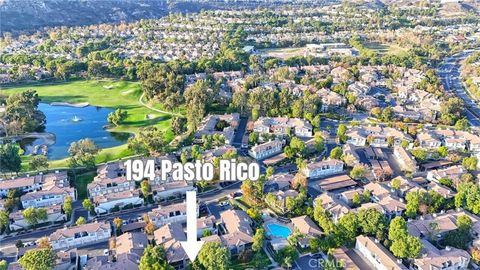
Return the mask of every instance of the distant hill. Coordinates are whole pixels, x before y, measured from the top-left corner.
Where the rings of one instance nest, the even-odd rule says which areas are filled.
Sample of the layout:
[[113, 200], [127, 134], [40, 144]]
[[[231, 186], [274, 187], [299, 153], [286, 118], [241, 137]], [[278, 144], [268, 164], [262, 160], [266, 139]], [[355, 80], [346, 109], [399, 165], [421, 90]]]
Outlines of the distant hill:
[[208, 3], [178, 3], [171, 4], [172, 1], [162, 0], [0, 0], [0, 32], [11, 32], [15, 34], [23, 32], [31, 32], [49, 26], [72, 26], [125, 21], [132, 21], [141, 19], [158, 18], [164, 16], [170, 12], [193, 12], [212, 8]]

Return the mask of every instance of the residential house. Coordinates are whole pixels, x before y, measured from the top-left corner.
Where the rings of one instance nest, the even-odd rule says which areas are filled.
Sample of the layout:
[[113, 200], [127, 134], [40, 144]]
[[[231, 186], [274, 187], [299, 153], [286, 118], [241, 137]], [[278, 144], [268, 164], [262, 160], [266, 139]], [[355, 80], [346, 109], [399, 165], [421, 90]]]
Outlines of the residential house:
[[197, 219], [197, 238], [201, 238], [207, 230], [208, 232], [209, 230], [210, 234], [216, 234], [217, 232], [217, 226], [215, 216], [211, 215], [212, 216], [207, 216], [201, 217]]
[[296, 217], [291, 219], [291, 221], [293, 225], [295, 230], [302, 234], [303, 237], [298, 241], [300, 247], [305, 248], [309, 247], [309, 243], [310, 239], [315, 239], [324, 234], [321, 230], [308, 216], [304, 215], [305, 216]]
[[185, 269], [189, 261], [188, 257], [180, 242], [188, 240], [182, 226], [180, 223], [169, 223], [162, 226], [154, 232], [154, 237], [156, 245], [162, 245], [165, 250], [168, 263], [176, 269]]
[[53, 186], [49, 189], [43, 189], [39, 191], [30, 192], [26, 194], [21, 196], [20, 198], [23, 208], [34, 207], [36, 208], [41, 207], [45, 207], [57, 204], [63, 204], [65, 197], [70, 196], [74, 201], [76, 198], [76, 192], [74, 188], [68, 187], [60, 188], [62, 187]]
[[350, 212], [351, 210], [349, 206], [345, 203], [339, 199], [333, 194], [325, 192], [318, 196], [314, 201], [314, 207], [317, 203], [321, 203], [323, 208], [324, 209], [330, 214], [331, 218], [335, 223], [344, 215]]
[[[232, 114], [218, 115], [209, 115], [204, 118], [200, 124], [195, 135], [196, 139], [201, 139], [203, 135], [208, 135], [221, 134], [225, 139], [225, 143], [229, 144], [233, 143], [234, 134], [240, 120], [240, 116], [237, 112]], [[222, 122], [224, 124], [218, 124]]]
[[166, 224], [171, 223], [177, 222], [182, 223], [186, 222], [186, 203], [176, 203], [178, 204], [173, 204], [166, 206], [160, 206], [147, 213], [151, 222], [152, 222], [157, 226], [155, 227], [160, 227]]
[[126, 207], [140, 206], [144, 203], [144, 199], [140, 197], [140, 190], [126, 190], [121, 192], [103, 194], [93, 197], [93, 201], [95, 205], [95, 212], [98, 214], [103, 214], [107, 213], [116, 208], [119, 209]]
[[100, 256], [96, 256], [88, 260], [86, 264], [81, 268], [84, 270], [96, 270], [100, 269], [105, 270], [118, 270], [122, 269], [129, 270], [139, 270], [139, 262], [141, 257], [134, 253], [122, 253], [115, 258], [115, 261], [113, 261], [107, 256], [102, 255]]
[[353, 188], [355, 189], [350, 189], [342, 192], [339, 194], [338, 195], [339, 199], [350, 206], [353, 205], [353, 200], [354, 196], [359, 196], [360, 199], [363, 193], [363, 190], [359, 188]]
[[[60, 205], [55, 205], [49, 206], [45, 208], [47, 213], [47, 220], [41, 220], [40, 223], [58, 224], [66, 221], [67, 217], [62, 211], [62, 205], [58, 204]], [[18, 211], [10, 213], [9, 218], [10, 222], [9, 227], [11, 231], [22, 230], [26, 230], [30, 228], [30, 225], [24, 217], [22, 213], [24, 211]]]
[[261, 117], [253, 123], [253, 131], [263, 134], [268, 133], [284, 136], [290, 134], [294, 135], [298, 137], [313, 137], [313, 127], [308, 121], [298, 118], [276, 117], [273, 118], [269, 117]]
[[401, 260], [399, 260], [392, 255], [379, 241], [371, 237], [361, 235], [356, 237], [356, 242], [355, 249], [360, 253], [365, 260], [369, 262], [372, 269], [381, 270], [387, 270], [385, 269], [394, 270], [409, 270], [406, 266], [402, 264]]
[[341, 95], [326, 88], [322, 88], [315, 93], [320, 96], [322, 100], [322, 111], [327, 112], [325, 111], [335, 110], [346, 106], [346, 98]]
[[276, 201], [275, 206], [277, 206], [281, 211], [286, 212], [287, 210], [287, 204], [288, 198], [295, 199], [300, 194], [295, 190], [290, 189], [285, 191], [281, 190], [277, 191], [273, 193], [275, 195]]
[[221, 220], [227, 232], [226, 234], [220, 236], [214, 235], [202, 238], [201, 240], [209, 242], [218, 242], [225, 246], [230, 250], [230, 254], [235, 257], [244, 251], [249, 250], [253, 243], [253, 230], [251, 226], [252, 221], [248, 215], [244, 212], [240, 210], [234, 210], [230, 209], [221, 213]]
[[49, 240], [54, 250], [63, 249], [75, 248], [83, 246], [101, 242], [106, 241], [110, 238], [111, 234], [111, 225], [108, 223], [103, 223], [95, 222], [93, 223], [88, 223], [67, 228], [58, 229], [49, 236]]
[[368, 144], [373, 147], [389, 147], [390, 143], [394, 146], [399, 146], [405, 140], [410, 143], [414, 140], [408, 135], [396, 129], [388, 127], [376, 126], [359, 126], [357, 127], [353, 127], [348, 130], [346, 134], [347, 138], [347, 143], [357, 146], [364, 146]]
[[146, 234], [141, 232], [127, 232], [115, 238], [115, 255], [117, 256], [121, 254], [128, 254], [133, 253], [141, 257], [143, 255], [144, 251], [148, 244], [148, 239]]
[[61, 187], [69, 187], [69, 179], [66, 171], [55, 171], [54, 173], [50, 173], [46, 174], [40, 173], [38, 175], [32, 176], [28, 175], [24, 177], [19, 177], [11, 179], [0, 180], [0, 197], [6, 197], [10, 190], [19, 190], [23, 192], [23, 193], [27, 193], [41, 190], [42, 189], [49, 189], [53, 185]]
[[344, 162], [341, 161], [336, 159], [327, 159], [329, 160], [325, 160], [312, 163], [308, 163], [305, 167], [306, 168], [301, 169], [302, 173], [307, 177], [312, 179], [317, 178], [321, 178], [341, 173], [343, 170]]
[[9, 191], [12, 190], [20, 190], [25, 193], [40, 190], [42, 185], [41, 179], [38, 177], [33, 176], [29, 176], [27, 177], [23, 177], [11, 179], [4, 180], [0, 180], [0, 196], [2, 197], [6, 197]]
[[181, 181], [174, 181], [159, 183], [160, 182], [154, 183], [150, 186], [152, 191], [153, 197], [156, 201], [163, 201], [174, 198], [179, 198], [185, 196], [187, 191], [194, 191], [197, 189], [193, 185], [193, 183], [183, 180]]
[[[458, 229], [457, 222], [458, 217], [463, 216], [468, 216], [472, 222], [472, 231], [475, 233], [479, 233], [480, 222], [480, 218], [464, 210], [457, 211], [453, 210], [448, 211], [437, 214], [429, 214], [421, 216], [415, 220], [409, 220], [407, 224], [409, 234], [415, 236], [422, 238], [430, 237], [434, 237], [440, 240], [448, 233]], [[432, 223], [437, 225], [433, 226], [431, 225]]]
[[445, 168], [444, 168], [433, 170], [428, 171], [427, 175], [427, 179], [431, 181], [433, 181], [439, 183], [440, 179], [445, 178], [447, 178], [453, 181], [459, 180], [462, 174], [466, 173], [467, 171], [460, 165], [456, 165]]
[[127, 191], [131, 191], [135, 190], [135, 181], [131, 180], [130, 181], [124, 176], [119, 176], [112, 178], [106, 178], [96, 176], [92, 182], [87, 185], [88, 193], [90, 197], [94, 197], [107, 194], [116, 193]]
[[291, 185], [292, 181], [293, 181], [294, 175], [289, 173], [284, 173], [280, 174], [272, 174], [264, 184], [263, 192], [266, 193], [278, 191], [283, 190], [281, 191], [285, 191], [288, 190]]
[[429, 270], [433, 269], [452, 270], [464, 270], [468, 269], [471, 257], [467, 251], [448, 246], [443, 249], [439, 249], [432, 244], [428, 241], [422, 238], [422, 247], [421, 256], [413, 261], [418, 270]]
[[410, 173], [415, 173], [418, 168], [416, 160], [413, 157], [407, 150], [400, 146], [395, 146], [394, 149], [394, 155], [400, 166], [403, 171], [412, 172]]
[[257, 145], [253, 146], [248, 152], [250, 156], [257, 160], [260, 160], [282, 153], [282, 149], [283, 143], [279, 140], [273, 140]]

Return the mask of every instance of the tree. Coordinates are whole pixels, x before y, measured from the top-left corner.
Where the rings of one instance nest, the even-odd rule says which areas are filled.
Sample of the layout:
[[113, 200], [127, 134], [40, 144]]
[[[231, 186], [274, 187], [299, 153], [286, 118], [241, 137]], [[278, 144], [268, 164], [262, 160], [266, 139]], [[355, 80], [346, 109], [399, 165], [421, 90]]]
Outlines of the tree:
[[277, 252], [276, 261], [280, 263], [283, 267], [291, 268], [293, 264], [293, 263], [298, 257], [298, 253], [295, 247], [294, 247], [290, 245], [282, 249]]
[[388, 235], [388, 239], [391, 241], [394, 241], [402, 238], [408, 235], [407, 226], [406, 222], [402, 217], [398, 216], [393, 219], [390, 223]]
[[461, 117], [462, 117], [464, 111], [464, 107], [465, 107], [463, 102], [460, 98], [456, 97], [452, 97], [448, 99], [447, 100], [447, 101], [442, 103], [441, 108], [441, 120], [443, 124], [452, 125]]
[[478, 162], [478, 161], [477, 157], [466, 157], [462, 160], [462, 164], [467, 170], [472, 171], [476, 170]]
[[69, 164], [71, 168], [80, 167], [86, 167], [90, 168], [95, 166], [95, 157], [99, 150], [98, 146], [90, 139], [81, 139], [76, 142], [72, 142], [68, 150], [70, 155]]
[[385, 108], [382, 112], [382, 113], [381, 117], [383, 121], [388, 122], [392, 120], [394, 115], [393, 110], [391, 107], [389, 107]]
[[47, 213], [45, 208], [36, 208], [30, 207], [22, 211], [22, 214], [27, 223], [31, 226], [33, 226], [37, 225], [40, 221], [44, 221], [48, 219]]
[[267, 166], [266, 172], [266, 176], [267, 178], [273, 175], [274, 173], [274, 168], [270, 166], [268, 168]]
[[84, 208], [86, 210], [91, 213], [92, 213], [94, 209], [94, 205], [93, 204], [90, 200], [91, 199], [86, 198], [82, 203], [82, 205]]
[[406, 206], [406, 210], [405, 215], [410, 218], [414, 218], [417, 216], [417, 212], [419, 208], [420, 204], [420, 199], [421, 195], [419, 191], [415, 191], [411, 192], [408, 192], [405, 197], [407, 202]]
[[384, 233], [387, 227], [387, 221], [385, 216], [377, 210], [373, 208], [368, 209], [363, 209], [359, 211], [358, 216], [359, 225], [362, 232], [367, 235], [374, 236], [380, 239], [384, 239]]
[[399, 190], [401, 186], [401, 179], [399, 177], [395, 177], [397, 178], [392, 179], [391, 184], [392, 188], [396, 190]]
[[362, 204], [362, 200], [360, 194], [358, 193], [354, 193], [352, 197], [352, 203], [354, 206], [358, 206]]
[[366, 168], [362, 165], [355, 165], [351, 171], [350, 173], [350, 177], [356, 180], [359, 180], [365, 177], [366, 172]]
[[109, 113], [108, 118], [107, 117], [108, 122], [114, 124], [115, 126], [119, 126], [127, 117], [128, 116], [128, 112], [123, 110], [119, 108], [120, 109], [117, 109], [113, 112]]
[[63, 210], [67, 217], [70, 218], [71, 215], [73, 211], [72, 202], [72, 198], [69, 196], [64, 197]]
[[253, 242], [252, 249], [254, 252], [258, 252], [262, 250], [265, 238], [265, 230], [262, 228], [258, 228], [255, 233], [254, 237], [253, 238]]
[[437, 150], [437, 152], [441, 157], [445, 157], [448, 156], [448, 148], [444, 146], [440, 146]]
[[46, 237], [41, 237], [37, 242], [37, 247], [40, 248], [51, 248], [51, 245], [49, 241], [49, 238], [45, 236]]
[[395, 256], [401, 258], [415, 259], [420, 253], [422, 248], [422, 244], [419, 238], [409, 235], [407, 235], [402, 238], [394, 241], [393, 241], [391, 247], [390, 245], [390, 250], [393, 254]]
[[186, 118], [175, 116], [173, 116], [172, 119], [172, 132], [173, 130], [174, 134], [179, 135], [185, 132], [186, 130], [187, 122]]
[[146, 233], [149, 235], [153, 235], [154, 232], [156, 228], [154, 223], [150, 221], [149, 221], [145, 223], [145, 228], [144, 228]]
[[145, 180], [141, 182], [141, 191], [145, 200], [145, 202], [148, 198], [150, 190], [150, 185], [148, 180]]
[[325, 147], [324, 138], [319, 134], [321, 133], [316, 133], [314, 137], [314, 146], [316, 151], [320, 153], [324, 151]]
[[464, 208], [469, 211], [475, 214], [480, 214], [480, 189], [478, 185], [474, 183], [470, 182], [460, 183], [457, 187], [457, 193], [454, 198], [455, 208]]
[[426, 160], [427, 156], [427, 154], [426, 150], [420, 148], [416, 148], [411, 151], [411, 153], [415, 158], [415, 159], [419, 161], [423, 161]]
[[330, 158], [335, 159], [340, 159], [343, 153], [343, 151], [341, 147], [337, 146], [338, 147], [333, 148], [330, 153]]
[[7, 270], [8, 266], [8, 264], [6, 260], [1, 260], [0, 263], [0, 270]]
[[80, 216], [76, 221], [76, 223], [74, 224], [78, 225], [76, 226], [86, 224], [86, 219], [82, 216]]
[[290, 142], [290, 147], [294, 153], [298, 154], [299, 156], [303, 156], [306, 147], [304, 142], [296, 137], [293, 137]]
[[10, 223], [9, 214], [6, 210], [0, 210], [0, 232], [2, 232], [7, 229], [8, 229], [9, 223]]
[[359, 223], [356, 215], [355, 214], [350, 212], [344, 215], [339, 219], [338, 224], [338, 230], [336, 234], [341, 235], [342, 239], [350, 245], [354, 243], [355, 239], [358, 234], [359, 227]]
[[340, 124], [337, 129], [337, 137], [341, 143], [345, 143], [347, 140], [347, 138], [346, 133], [347, 129], [346, 125], [342, 124]]
[[139, 270], [173, 270], [174, 268], [168, 264], [165, 251], [162, 246], [154, 246], [148, 245], [145, 249], [143, 254], [140, 260], [139, 266]]
[[149, 127], [143, 128], [133, 137], [129, 138], [128, 143], [128, 148], [134, 152], [138, 154], [144, 154], [148, 153], [152, 154], [165, 152], [167, 149], [167, 143], [164, 138], [164, 132], [156, 127], [151, 126]]
[[468, 120], [466, 118], [462, 118], [462, 119], [457, 120], [455, 124], [454, 128], [458, 130], [468, 130], [469, 126]]
[[308, 185], [308, 181], [307, 177], [303, 174], [304, 173], [298, 172], [294, 177], [292, 180], [292, 184], [291, 184], [294, 189], [296, 189], [301, 188], [299, 187], [306, 188]]
[[119, 217], [115, 217], [113, 221], [113, 223], [118, 233], [118, 230], [119, 232], [123, 224], [123, 220]]
[[17, 262], [26, 270], [50, 270], [54, 268], [56, 256], [54, 252], [50, 247], [45, 249], [33, 249], [26, 252]]
[[209, 270], [219, 269], [220, 270], [227, 270], [229, 265], [230, 257], [229, 251], [226, 247], [222, 247], [219, 243], [213, 242], [206, 242], [202, 247], [198, 255], [198, 262], [202, 265], [204, 269]]
[[208, 83], [203, 80], [198, 80], [194, 85], [190, 87], [185, 91], [186, 109], [186, 115], [188, 126], [189, 131], [195, 131], [198, 126], [203, 118], [205, 114], [206, 110], [206, 103], [208, 99]]
[[0, 144], [0, 172], [2, 173], [13, 172], [17, 173], [20, 171], [21, 167], [21, 158], [19, 152], [19, 148], [17, 145], [9, 143], [5, 143], [7, 144]]
[[32, 171], [36, 171], [42, 169], [47, 169], [49, 165], [48, 162], [47, 157], [43, 155], [36, 155], [31, 158], [29, 162], [29, 166]]
[[11, 124], [15, 123], [19, 128], [19, 129], [12, 132], [9, 132], [9, 125], [7, 125], [7, 133], [10, 133], [9, 135], [16, 135], [22, 133], [29, 132], [33, 132], [43, 126], [45, 122], [45, 116], [38, 108], [40, 100], [36, 91], [32, 90], [29, 90], [21, 92], [12, 94], [6, 99], [5, 116], [6, 122]]

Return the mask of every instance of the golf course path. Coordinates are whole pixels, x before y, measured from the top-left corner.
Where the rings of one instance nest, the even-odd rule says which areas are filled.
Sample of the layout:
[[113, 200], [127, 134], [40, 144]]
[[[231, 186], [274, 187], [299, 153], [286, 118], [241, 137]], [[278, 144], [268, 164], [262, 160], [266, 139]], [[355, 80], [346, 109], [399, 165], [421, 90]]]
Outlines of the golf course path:
[[154, 108], [147, 104], [143, 102], [143, 98], [145, 94], [143, 92], [139, 99], [140, 104], [149, 109], [157, 112], [171, 115], [180, 116], [184, 116], [180, 114], [179, 113], [175, 113], [161, 110]]

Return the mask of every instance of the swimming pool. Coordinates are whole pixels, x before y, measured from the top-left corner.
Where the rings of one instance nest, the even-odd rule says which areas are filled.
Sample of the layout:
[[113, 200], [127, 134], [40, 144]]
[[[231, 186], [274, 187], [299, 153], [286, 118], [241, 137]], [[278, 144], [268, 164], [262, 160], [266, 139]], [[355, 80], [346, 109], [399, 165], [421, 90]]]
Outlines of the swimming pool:
[[290, 236], [291, 232], [290, 228], [278, 224], [272, 223], [271, 224], [267, 224], [267, 227], [269, 231], [269, 234], [276, 237], [287, 238]]

